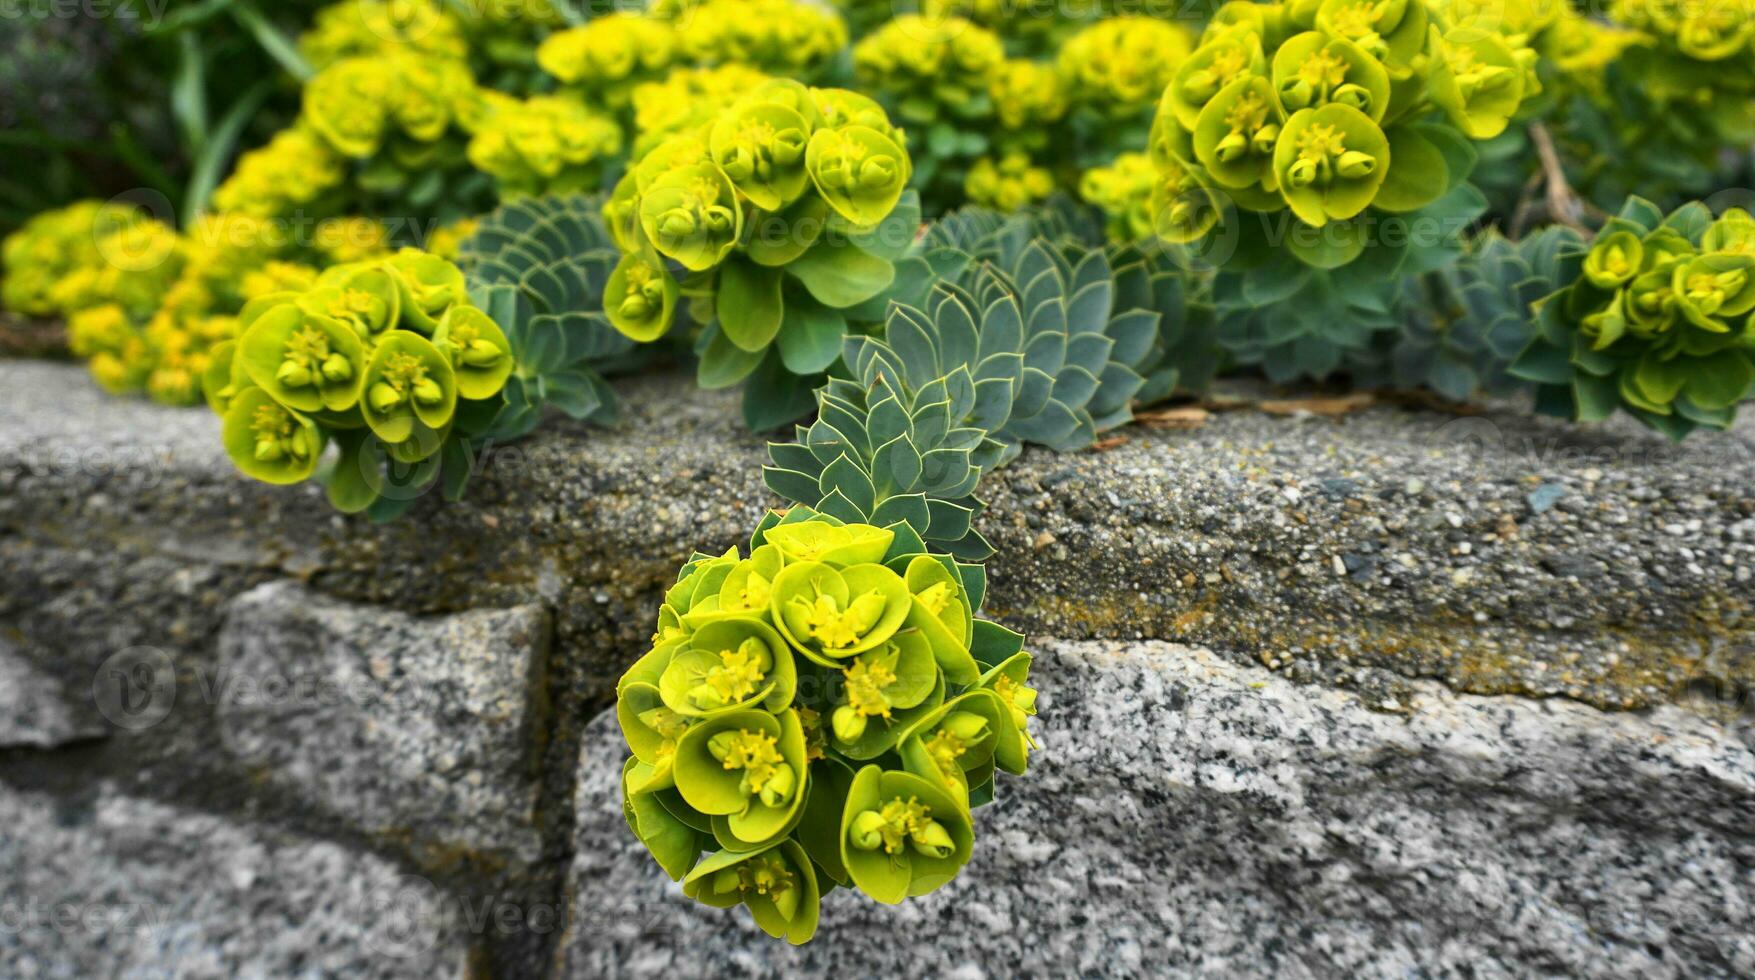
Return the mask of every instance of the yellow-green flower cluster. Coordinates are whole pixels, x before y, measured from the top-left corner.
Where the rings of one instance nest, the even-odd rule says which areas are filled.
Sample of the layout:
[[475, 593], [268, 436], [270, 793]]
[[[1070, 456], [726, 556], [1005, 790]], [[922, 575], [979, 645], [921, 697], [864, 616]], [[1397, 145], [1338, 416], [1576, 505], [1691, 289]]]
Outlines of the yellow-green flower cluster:
[[98, 240], [111, 232], [145, 219], [134, 208], [95, 201], [81, 201], [60, 209], [46, 211], [32, 218], [0, 244], [0, 261], [4, 266], [5, 279], [0, 287], [0, 298], [6, 308], [22, 314], [42, 316], [68, 312], [65, 302], [54, 297], [56, 286], [75, 270], [100, 266], [103, 262]]
[[359, 261], [389, 252], [388, 230], [379, 222], [361, 217], [323, 219], [315, 225], [310, 243], [300, 243], [285, 224], [246, 215], [221, 213], [201, 216], [183, 238], [185, 258], [180, 275], [142, 331], [153, 359], [144, 390], [154, 400], [169, 404], [193, 404], [201, 399], [201, 382], [217, 345], [235, 338], [239, 311], [264, 296], [313, 288], [320, 277], [320, 266]]
[[614, 120], [587, 107], [576, 95], [560, 94], [502, 103], [480, 124], [468, 146], [468, 158], [475, 167], [497, 179], [502, 197], [596, 190], [603, 181], [604, 162], [621, 151], [622, 132]]
[[1755, 3], [1746, 0], [1617, 0], [1610, 8], [1610, 16], [1615, 22], [1643, 31], [1657, 39], [1661, 46], [1696, 62], [1721, 63], [1721, 68], [1746, 75], [1750, 69], [1746, 58], [1755, 39]]
[[587, 103], [618, 111], [627, 107], [640, 84], [663, 81], [673, 68], [740, 65], [785, 77], [808, 79], [820, 73], [847, 45], [846, 25], [834, 14], [802, 0], [707, 0], [703, 3], [659, 8], [648, 14], [614, 13], [547, 37], [537, 51], [537, 61], [546, 72], [585, 95]]
[[1054, 190], [1054, 181], [1051, 173], [1045, 168], [1035, 165], [1026, 153], [1014, 150], [998, 158], [982, 157], [971, 166], [965, 178], [965, 192], [971, 204], [989, 207], [1001, 212], [1010, 212], [1046, 199]]
[[313, 286], [321, 270], [315, 266], [301, 262], [280, 260], [270, 260], [259, 268], [248, 271], [240, 278], [239, 293], [245, 302], [278, 292], [301, 292]]
[[[83, 221], [91, 246], [89, 252], [82, 243], [63, 254], [75, 260], [54, 274], [46, 293], [47, 311], [64, 315], [102, 305], [114, 304], [131, 318], [140, 319], [152, 315], [179, 274], [185, 258], [183, 243], [169, 226], [138, 212], [106, 205], [94, 210], [75, 204], [74, 222]], [[39, 278], [37, 273], [24, 272], [27, 280]], [[8, 270], [19, 268], [13, 265], [9, 253]]]
[[342, 185], [347, 178], [345, 161], [311, 129], [296, 125], [275, 135], [267, 145], [242, 154], [231, 176], [214, 191], [213, 204], [218, 211], [269, 217], [323, 210], [323, 198]]
[[466, 64], [456, 60], [427, 58], [398, 48], [377, 55], [342, 59], [319, 73], [305, 88], [301, 121], [340, 156], [361, 161], [387, 150], [388, 158], [402, 169], [415, 170], [429, 163], [436, 145], [454, 130], [472, 131], [486, 107]]
[[820, 6], [798, 0], [706, 0], [676, 20], [678, 56], [683, 63], [700, 66], [735, 64], [748, 65], [777, 76], [808, 80], [816, 77], [848, 44], [848, 33], [841, 18]]
[[1080, 198], [1102, 209], [1106, 219], [1106, 234], [1110, 240], [1118, 242], [1134, 242], [1150, 239], [1154, 233], [1151, 197], [1156, 178], [1156, 170], [1148, 154], [1142, 153], [1122, 153], [1110, 166], [1090, 168], [1082, 175], [1079, 185]]
[[391, 51], [405, 51], [429, 58], [463, 61], [470, 51], [460, 21], [437, 0], [345, 0], [317, 11], [312, 28], [299, 38], [299, 50], [306, 60], [318, 71], [347, 58], [377, 55]]
[[[1454, 182], [1442, 149], [1414, 125], [1437, 111], [1462, 137], [1488, 139], [1504, 130], [1527, 96], [1533, 52], [1521, 55], [1499, 35], [1474, 27], [1451, 27], [1422, 0], [1323, 0], [1318, 4], [1226, 4], [1164, 90], [1149, 146], [1159, 172], [1152, 205], [1160, 235], [1177, 242], [1200, 236], [1216, 219], [1219, 193], [1247, 211], [1289, 210], [1311, 228], [1354, 218], [1371, 206], [1389, 212], [1415, 211], [1437, 199]], [[1355, 238], [1345, 251], [1323, 261], [1356, 257], [1363, 241]]]
[[857, 43], [853, 52], [855, 71], [862, 88], [883, 98], [906, 123], [929, 125], [943, 119], [991, 118], [993, 104], [988, 91], [1005, 58], [999, 37], [967, 20], [904, 15], [895, 18]]
[[783, 515], [770, 511], [752, 537], [749, 553], [697, 554], [685, 565], [660, 610], [652, 647], [617, 682], [617, 717], [631, 752], [622, 772], [623, 806], [630, 828], [687, 896], [719, 909], [744, 905], [763, 932], [796, 945], [809, 941], [817, 930], [819, 897], [831, 881], [889, 905], [933, 891], [952, 880], [970, 858], [974, 837], [971, 809], [992, 798], [995, 770], [1024, 773], [1034, 743], [1027, 726], [1037, 704], [1022, 637], [976, 617], [986, 581], [980, 569], [930, 554], [909, 525], [850, 524], [796, 506]]
[[384, 226], [365, 219], [329, 219], [317, 224], [311, 244], [296, 242], [288, 224], [244, 213], [203, 214], [183, 235], [132, 208], [84, 202], [40, 217], [6, 241], [7, 306], [21, 312], [67, 317], [72, 352], [88, 361], [93, 376], [105, 389], [118, 394], [142, 391], [167, 404], [191, 404], [200, 398], [200, 383], [212, 347], [233, 337], [236, 314], [250, 299], [282, 288], [306, 288], [317, 278], [315, 264], [382, 252], [387, 244]]
[[[666, 138], [629, 170], [605, 207], [606, 222], [625, 254], [607, 283], [604, 309], [617, 329], [640, 343], [657, 339], [669, 328], [680, 290], [667, 265], [672, 262], [692, 277], [708, 279], [735, 251], [742, 254], [731, 279], [721, 283], [716, 318], [730, 341], [745, 352], [761, 353], [781, 327], [781, 271], [809, 268], [811, 293], [826, 302], [846, 297], [855, 279], [883, 274], [878, 289], [893, 275], [887, 264], [854, 248], [839, 248], [835, 262], [801, 264], [833, 217], [856, 229], [874, 226], [895, 210], [912, 171], [902, 135], [875, 101], [847, 90], [810, 88], [794, 81], [776, 79], [759, 86], [704, 126]], [[840, 276], [838, 288], [816, 274]], [[863, 293], [840, 304], [851, 305], [870, 297]], [[838, 261], [859, 266], [830, 272]]]
[[1193, 47], [1193, 39], [1182, 25], [1144, 16], [1120, 16], [1099, 21], [1069, 38], [1059, 51], [1057, 66], [1069, 96], [1076, 107], [1088, 108], [1106, 119], [1132, 120], [1149, 111]]
[[272, 484], [296, 483], [312, 477], [327, 442], [341, 442], [341, 457], [329, 482], [330, 499], [343, 510], [364, 509], [382, 490], [378, 453], [410, 465], [435, 456], [449, 437], [461, 406], [496, 399], [513, 369], [513, 352], [500, 326], [469, 302], [462, 272], [452, 263], [418, 250], [405, 249], [389, 257], [328, 267], [309, 290], [266, 295], [250, 302], [237, 317], [237, 340], [216, 345], [202, 377], [202, 391], [223, 420], [222, 436], [227, 453], [242, 473]]
[[1755, 389], [1755, 217], [1733, 208], [1714, 220], [1703, 204], [1691, 203], [1666, 217], [1653, 204], [1634, 197], [1604, 225], [1581, 262], [1573, 260], [1570, 283], [1538, 304], [1537, 336], [1511, 369], [1516, 375], [1540, 384], [1537, 407], [1596, 422], [1620, 408], [1676, 440], [1698, 426], [1722, 430], [1733, 422], [1738, 407]]
[[634, 88], [632, 99], [635, 138], [632, 149], [633, 159], [639, 159], [660, 142], [673, 135], [702, 126], [771, 77], [746, 65], [731, 64], [708, 68], [674, 68], [662, 81], [643, 83]]
[[1002, 129], [1022, 134], [1029, 132], [1041, 133], [1050, 125], [1060, 120], [1068, 110], [1068, 96], [1060, 75], [1053, 67], [1045, 63], [1021, 59], [1013, 59], [1003, 62], [994, 72], [989, 83], [989, 93], [992, 99], [996, 119]]
[[661, 79], [677, 60], [677, 38], [675, 29], [666, 21], [638, 14], [618, 12], [594, 19], [583, 25], [549, 35], [539, 46], [535, 57], [543, 70], [583, 94], [587, 103], [617, 109], [627, 106], [635, 85]]
[[92, 376], [102, 388], [115, 395], [141, 391], [153, 363], [144, 335], [121, 307], [114, 304], [103, 304], [72, 313], [67, 319], [68, 350], [74, 355], [86, 361]]
[[518, 68], [534, 67], [534, 48], [542, 39], [565, 24], [560, 0], [466, 0], [459, 14], [471, 51], [492, 64]]
[[392, 249], [390, 230], [381, 222], [364, 216], [325, 218], [317, 223], [312, 243], [324, 266], [362, 261], [379, 257]]

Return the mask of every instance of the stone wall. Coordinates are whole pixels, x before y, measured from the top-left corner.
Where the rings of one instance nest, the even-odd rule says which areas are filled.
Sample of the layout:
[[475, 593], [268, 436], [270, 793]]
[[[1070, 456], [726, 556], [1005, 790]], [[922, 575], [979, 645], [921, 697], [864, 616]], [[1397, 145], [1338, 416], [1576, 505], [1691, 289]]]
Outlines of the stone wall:
[[620, 739], [603, 710], [616, 674], [643, 650], [660, 590], [690, 550], [738, 542], [770, 500], [759, 485], [760, 441], [735, 429], [733, 405], [666, 376], [623, 382], [624, 421], [609, 431], [558, 424], [530, 442], [485, 453], [467, 502], [424, 501], [385, 528], [331, 513], [314, 487], [271, 489], [233, 474], [208, 415], [104, 398], [69, 366], [0, 364], [0, 975], [32, 976], [570, 976], [932, 971], [951, 976], [1174, 973], [1724, 975], [1755, 972], [1755, 739], [1747, 691], [1755, 684], [1755, 426], [1676, 448], [1626, 426], [1575, 430], [1500, 411], [1466, 418], [1385, 406], [1335, 420], [1234, 411], [1190, 432], [1131, 429], [1108, 450], [1061, 457], [1033, 451], [990, 481], [991, 614], [1032, 635], [1044, 689], [1038, 766], [979, 815], [976, 860], [954, 887], [894, 910], [834, 895], [815, 944], [777, 949], [738, 916], [688, 905], [626, 833], [613, 790]]

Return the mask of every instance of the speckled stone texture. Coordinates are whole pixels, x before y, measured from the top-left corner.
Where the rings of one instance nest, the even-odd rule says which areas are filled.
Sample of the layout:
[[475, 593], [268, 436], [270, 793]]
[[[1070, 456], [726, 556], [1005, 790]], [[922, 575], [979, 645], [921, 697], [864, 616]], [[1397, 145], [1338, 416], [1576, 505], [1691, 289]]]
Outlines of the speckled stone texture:
[[0, 636], [0, 748], [24, 747], [53, 748], [81, 739], [103, 735], [103, 727], [89, 721], [82, 723], [74, 706], [78, 699], [64, 690], [61, 683], [45, 674], [22, 656], [10, 641]]
[[[1109, 451], [1061, 455], [1033, 450], [983, 484], [991, 508], [980, 525], [997, 546], [989, 610], [1015, 627], [1046, 635], [1187, 641], [1306, 680], [1359, 689], [1393, 711], [1412, 679], [1436, 678], [1463, 692], [1559, 695], [1606, 707], [1640, 708], [1708, 688], [1739, 699], [1755, 678], [1755, 417], [1676, 447], [1626, 421], [1582, 428], [1500, 407], [1467, 418], [1383, 405], [1335, 419], [1226, 411], [1192, 433], [1129, 428]], [[557, 683], [586, 703], [602, 699], [650, 632], [650, 609], [689, 552], [742, 540], [771, 498], [759, 483], [763, 440], [740, 429], [730, 396], [694, 390], [676, 374], [619, 380], [623, 421], [608, 431], [558, 421], [527, 442], [486, 452], [466, 502], [421, 501], [408, 518], [383, 528], [333, 514], [318, 487], [274, 488], [240, 479], [223, 457], [210, 413], [108, 399], [69, 365], [0, 363], [0, 568], [19, 567], [0, 594], [0, 622], [18, 621], [45, 663], [85, 665], [90, 655], [66, 642], [165, 645], [206, 628], [211, 590], [234, 594], [275, 575], [298, 577], [331, 594], [423, 613], [544, 602], [556, 611]], [[167, 637], [101, 636], [80, 610], [92, 603], [151, 606]], [[64, 581], [63, 562], [96, 556], [98, 586]], [[178, 582], [153, 561], [177, 567]]]
[[535, 813], [538, 734], [546, 725], [541, 672], [546, 662], [549, 619], [542, 607], [527, 606], [424, 618], [333, 600], [292, 582], [261, 585], [230, 603], [220, 637], [217, 706], [222, 745], [250, 772], [366, 834], [407, 836], [433, 854], [460, 848], [514, 863], [531, 864], [540, 854]]
[[75, 800], [0, 787], [0, 974], [11, 980], [231, 980], [235, 978], [345, 977], [355, 979], [460, 976], [467, 954], [457, 908], [440, 891], [376, 857], [288, 831], [227, 821], [201, 812], [131, 797], [106, 784]]
[[[1336, 419], [1225, 411], [1194, 432], [1130, 429], [1105, 451], [1060, 456], [1032, 450], [987, 482], [992, 616], [1041, 640], [1047, 746], [1037, 772], [991, 809], [970, 878], [942, 896], [887, 912], [835, 895], [823, 940], [803, 954], [774, 949], [738, 919], [682, 904], [621, 827], [611, 780], [620, 749], [601, 712], [622, 669], [646, 649], [659, 597], [691, 550], [741, 543], [771, 498], [759, 483], [763, 439], [740, 430], [734, 401], [671, 374], [620, 380], [622, 422], [603, 430], [556, 420], [528, 442], [486, 452], [465, 502], [424, 501], [388, 527], [334, 514], [316, 486], [274, 488], [239, 477], [222, 454], [211, 414], [104, 397], [76, 366], [0, 361], [0, 798], [0, 852], [40, 861], [48, 883], [86, 881], [60, 855], [101, 855], [125, 840], [137, 892], [235, 896], [231, 865], [203, 860], [185, 840], [297, 842], [331, 863], [286, 885], [300, 900], [329, 879], [410, 870], [415, 918], [438, 925], [441, 959], [383, 966], [390, 975], [448, 975], [465, 947], [470, 975], [494, 979], [703, 969], [750, 975], [789, 966], [965, 974], [1176, 973], [1748, 974], [1751, 812], [1746, 745], [1755, 745], [1755, 420], [1676, 448], [1625, 423], [1578, 429], [1499, 407], [1470, 418], [1384, 405]], [[306, 940], [343, 975], [373, 975], [373, 947], [344, 924], [318, 937], [252, 929], [248, 900], [201, 906], [185, 942], [68, 961], [97, 976], [203, 976], [217, 962], [268, 977], [326, 969], [279, 958]], [[245, 704], [222, 696], [237, 675], [359, 686], [374, 697]], [[0, 977], [11, 977], [56, 948], [0, 930]], [[902, 963], [889, 923], [944, 939]], [[458, 929], [431, 908], [523, 914]], [[113, 829], [133, 819], [174, 844], [156, 848]], [[572, 927], [560, 943], [552, 914], [572, 903]]]
[[1312, 689], [1199, 650], [1165, 643], [1039, 642], [1040, 750], [1026, 779], [1003, 778], [998, 802], [978, 814], [975, 856], [961, 878], [929, 897], [886, 909], [843, 891], [830, 895], [816, 941], [798, 950], [767, 940], [741, 911], [711, 910], [685, 900], [627, 832], [615, 794], [623, 752], [612, 716], [592, 722], [582, 750], [573, 879], [578, 916], [564, 947], [564, 976], [929, 976], [946, 977], [1206, 975], [1225, 976], [1723, 976], [1755, 973], [1755, 756], [1720, 729], [1676, 709], [1617, 716], [1567, 702], [1455, 695], [1434, 684], [1419, 684], [1405, 716], [1372, 711], [1353, 694]]

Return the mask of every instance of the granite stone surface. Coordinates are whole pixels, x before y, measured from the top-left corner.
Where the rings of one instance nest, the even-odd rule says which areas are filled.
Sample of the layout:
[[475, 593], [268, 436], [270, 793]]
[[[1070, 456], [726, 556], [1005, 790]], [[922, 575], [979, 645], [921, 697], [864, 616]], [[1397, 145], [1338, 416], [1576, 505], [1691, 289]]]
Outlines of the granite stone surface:
[[538, 860], [536, 747], [545, 724], [542, 677], [548, 651], [549, 616], [541, 607], [525, 606], [424, 618], [337, 601], [291, 581], [260, 586], [231, 601], [219, 636], [218, 715], [222, 746], [248, 771], [367, 835], [405, 837], [435, 856], [462, 849], [525, 865]]
[[[1299, 679], [1360, 690], [1379, 703], [1397, 703], [1410, 680], [1437, 679], [1462, 692], [1563, 696], [1605, 707], [1640, 708], [1711, 688], [1739, 698], [1755, 681], [1755, 418], [1676, 447], [1624, 420], [1580, 428], [1499, 405], [1464, 416], [1383, 404], [1337, 418], [1244, 410], [1218, 413], [1193, 432], [1127, 428], [1107, 451], [1060, 455], [1033, 450], [983, 483], [990, 508], [979, 525], [997, 545], [989, 610], [1014, 627], [1051, 635], [1192, 642]], [[102, 552], [113, 565], [162, 559], [211, 570], [233, 595], [273, 573], [297, 577], [330, 594], [422, 613], [544, 602], [556, 610], [557, 685], [598, 704], [650, 633], [650, 609], [690, 551], [741, 541], [771, 498], [759, 483], [763, 439], [740, 429], [732, 400], [666, 374], [619, 380], [622, 420], [607, 430], [556, 421], [529, 441], [484, 452], [467, 501], [421, 501], [407, 518], [382, 528], [331, 512], [317, 487], [273, 488], [241, 479], [222, 456], [210, 413], [118, 401], [99, 394], [74, 366], [0, 362], [0, 548]], [[42, 587], [28, 580], [0, 603], [0, 621], [28, 617]], [[74, 583], [60, 603], [80, 605], [91, 590]], [[156, 603], [150, 592], [120, 601]]]
[[1027, 778], [1003, 778], [996, 804], [978, 812], [975, 855], [961, 877], [938, 892], [891, 909], [841, 890], [825, 898], [823, 923], [813, 943], [795, 949], [762, 936], [742, 910], [718, 911], [687, 901], [626, 830], [616, 792], [624, 749], [612, 716], [590, 725], [581, 752], [572, 894], [576, 915], [563, 949], [564, 977], [643, 976], [1054, 976], [1505, 977], [1538, 975], [1676, 977], [1750, 975], [1755, 959], [1755, 752], [1718, 727], [1671, 707], [1647, 715], [1607, 714], [1575, 703], [1461, 695], [1421, 683], [1405, 715], [1376, 712], [1351, 693], [1312, 689], [1194, 648], [1164, 643], [1038, 641], [1039, 750]]
[[428, 882], [378, 858], [292, 832], [233, 822], [196, 811], [129, 796], [106, 784], [77, 799], [62, 799], [0, 786], [0, 974], [12, 980], [160, 980], [230, 980], [251, 977], [435, 978], [461, 976], [468, 952], [457, 906]]
[[44, 673], [20, 654], [11, 641], [0, 636], [0, 748], [29, 747], [42, 749], [58, 747], [81, 739], [102, 736], [104, 728], [89, 720], [82, 720], [79, 694], [65, 690], [62, 683]]
[[0, 932], [0, 976], [417, 976], [867, 975], [1710, 976], [1755, 974], [1755, 762], [1755, 420], [1676, 448], [1626, 423], [1574, 428], [1500, 405], [1462, 416], [1385, 403], [1340, 417], [1225, 410], [1190, 432], [1131, 427], [1092, 453], [1029, 452], [987, 481], [991, 616], [1033, 635], [1044, 747], [1029, 778], [1004, 782], [965, 878], [896, 910], [833, 893], [818, 941], [801, 951], [775, 946], [740, 916], [686, 903], [625, 830], [614, 788], [623, 749], [606, 707], [615, 677], [648, 646], [658, 599], [690, 552], [741, 542], [771, 499], [759, 483], [763, 440], [738, 428], [734, 402], [670, 374], [617, 380], [623, 417], [608, 429], [556, 421], [531, 440], [483, 453], [467, 501], [424, 500], [387, 527], [333, 513], [317, 487], [270, 488], [234, 473], [209, 413], [104, 397], [75, 366], [0, 361], [0, 897], [68, 894], [97, 906], [146, 895], [173, 925], [149, 944]]

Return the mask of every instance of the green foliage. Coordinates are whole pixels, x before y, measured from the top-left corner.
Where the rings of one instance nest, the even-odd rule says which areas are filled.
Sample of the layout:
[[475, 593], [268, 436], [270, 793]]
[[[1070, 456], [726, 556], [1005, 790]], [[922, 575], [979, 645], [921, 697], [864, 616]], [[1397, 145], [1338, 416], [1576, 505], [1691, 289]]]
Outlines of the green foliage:
[[1509, 373], [1510, 365], [1534, 337], [1529, 312], [1533, 304], [1559, 289], [1577, 274], [1577, 260], [1584, 250], [1580, 234], [1562, 226], [1550, 226], [1515, 243], [1492, 231], [1471, 242], [1468, 253], [1453, 265], [1407, 280], [1406, 320], [1391, 352], [1387, 370], [1375, 376], [1361, 372], [1359, 362], [1353, 364], [1356, 382], [1380, 380], [1405, 388], [1425, 388], [1460, 403], [1481, 392], [1506, 396], [1527, 386]]
[[603, 295], [620, 254], [601, 220], [602, 197], [573, 195], [523, 199], [506, 204], [485, 217], [460, 248], [459, 264], [469, 281], [471, 300], [505, 330], [513, 356], [511, 372], [505, 384], [504, 405], [484, 434], [499, 441], [525, 436], [540, 422], [544, 407], [551, 405], [572, 418], [606, 423], [615, 417], [615, 398], [600, 372], [625, 368], [634, 363], [635, 344], [612, 327], [603, 311]]
[[1069, 452], [1092, 444], [1099, 433], [1128, 422], [1134, 403], [1163, 400], [1180, 387], [1203, 389], [1217, 367], [1212, 317], [1192, 291], [1190, 277], [1157, 249], [1084, 244], [1102, 238], [1094, 218], [1064, 204], [1055, 210], [1006, 216], [976, 208], [958, 212], [930, 226], [917, 253], [901, 261], [882, 334], [849, 337], [843, 359], [853, 378], [831, 378], [818, 393], [818, 419], [797, 429], [795, 444], [769, 444], [768, 487], [785, 498], [847, 520], [880, 523], [907, 519], [933, 548], [970, 560], [984, 559], [992, 549], [971, 523], [986, 507], [974, 494], [980, 475], [1016, 457], [1025, 442]]
[[[937, 335], [939, 344], [947, 344], [946, 333], [962, 333], [966, 319], [973, 325], [983, 352], [1005, 352], [1017, 356], [1014, 402], [1001, 427], [989, 429], [1006, 449], [1000, 462], [1014, 458], [1025, 441], [1068, 452], [1091, 444], [1100, 432], [1130, 421], [1132, 401], [1145, 384], [1144, 371], [1158, 335], [1159, 314], [1147, 269], [1138, 265], [1124, 268], [1125, 279], [1118, 276], [1104, 251], [1069, 240], [1055, 241], [1039, 236], [1029, 220], [1008, 220], [976, 239], [960, 242], [969, 258], [957, 277], [945, 276], [925, 297], [899, 297], [912, 314], [900, 323], [892, 316], [887, 339], [900, 348], [917, 331]], [[949, 359], [941, 352], [939, 363], [975, 365], [966, 343], [950, 342]], [[975, 216], [965, 214], [959, 237], [966, 238]]]
[[[1036, 289], [1045, 290], [1051, 281], [1065, 283], [1073, 268], [1084, 267], [1083, 275], [1096, 276], [1106, 267], [1112, 283], [1109, 315], [1117, 343], [1097, 376], [1106, 380], [1093, 395], [1093, 427], [1100, 431], [1126, 422], [1127, 416], [1115, 414], [1116, 395], [1132, 387], [1133, 375], [1145, 379], [1131, 400], [1149, 406], [1178, 392], [1203, 393], [1220, 365], [1216, 326], [1208, 294], [1209, 279], [1188, 253], [1154, 240], [1106, 241], [1105, 228], [1090, 211], [1058, 196], [1040, 208], [1009, 216], [970, 207], [942, 218], [927, 229], [918, 264], [969, 286], [979, 271], [1000, 272], [1013, 290], [1040, 275], [1024, 265], [1025, 252], [1034, 247], [1056, 256], [1057, 280], [1043, 280]], [[1150, 348], [1140, 357], [1132, 337], [1124, 342], [1118, 334], [1131, 333], [1137, 310], [1158, 316]], [[900, 300], [922, 302], [925, 293], [896, 290]], [[921, 276], [902, 275], [899, 281], [920, 283]]]
[[190, 218], [200, 209], [237, 147], [267, 137], [297, 112], [296, 89], [275, 85], [281, 77], [298, 77], [299, 59], [286, 35], [319, 5], [311, 0], [262, 4], [248, 0], [213, 0], [188, 5], [116, 4], [94, 11], [40, 3], [19, 4], [8, 10], [0, 62], [0, 145], [17, 164], [0, 177], [0, 237], [35, 213], [79, 199], [145, 191], [162, 196], [169, 212]]
[[971, 810], [993, 799], [995, 770], [1024, 773], [1033, 743], [1027, 728], [1036, 706], [1022, 636], [977, 617], [987, 585], [982, 568], [929, 553], [908, 521], [880, 527], [796, 508], [766, 515], [750, 539], [749, 553], [694, 554], [660, 608], [652, 649], [624, 673], [617, 686], [617, 717], [632, 754], [623, 772], [623, 805], [629, 826], [685, 895], [720, 909], [744, 905], [763, 932], [799, 945], [813, 938], [821, 893], [839, 884], [891, 905], [933, 891], [954, 878], [970, 857], [974, 837]]
[[1666, 216], [1652, 203], [1634, 197], [1606, 224], [1564, 287], [1538, 303], [1534, 338], [1512, 366], [1512, 374], [1537, 384], [1537, 409], [1579, 421], [1597, 421], [1620, 409], [1677, 441], [1696, 428], [1724, 429], [1734, 420], [1737, 406], [1755, 389], [1755, 219], [1740, 209], [1730, 209], [1716, 220], [1702, 204], [1688, 204]]
[[[845, 357], [854, 379], [830, 378], [817, 394], [818, 417], [811, 425], [798, 427], [794, 444], [769, 443], [770, 466], [764, 468], [765, 482], [779, 496], [847, 521], [884, 525], [906, 520], [931, 546], [970, 561], [984, 560], [994, 550], [972, 524], [986, 505], [973, 495], [981, 474], [999, 463], [1005, 447], [988, 436], [1006, 423], [1021, 370], [1017, 352], [993, 352], [977, 364], [938, 365], [938, 351], [916, 349], [933, 341], [911, 324], [916, 311], [892, 308], [889, 333], [908, 336], [901, 353], [883, 341], [869, 337], [849, 337]], [[967, 355], [979, 354], [976, 331], [965, 310], [954, 342], [969, 345]]]

